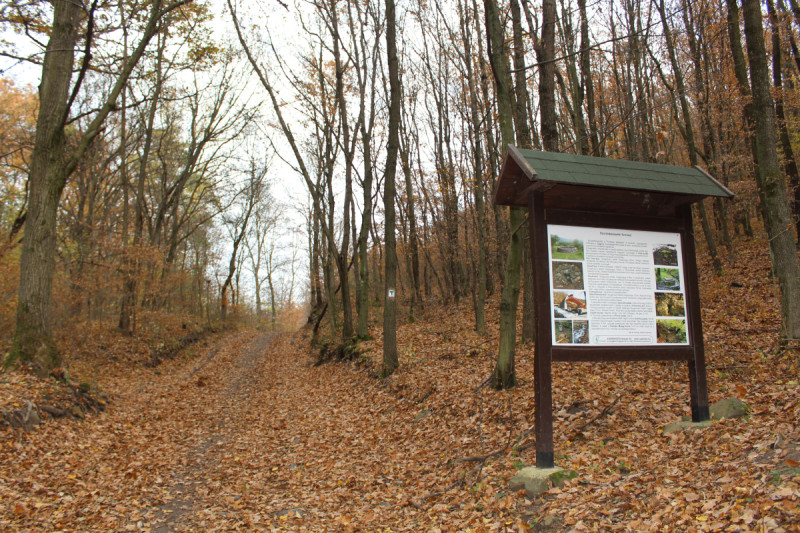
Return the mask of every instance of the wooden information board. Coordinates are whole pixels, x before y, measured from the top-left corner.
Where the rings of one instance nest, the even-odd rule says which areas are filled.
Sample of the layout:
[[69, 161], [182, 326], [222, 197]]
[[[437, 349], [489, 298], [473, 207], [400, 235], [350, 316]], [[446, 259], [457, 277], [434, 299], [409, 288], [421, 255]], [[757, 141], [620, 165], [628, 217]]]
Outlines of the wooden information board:
[[732, 193], [702, 170], [517, 149], [509, 145], [495, 197], [496, 205], [527, 206], [531, 252], [533, 258], [536, 319], [535, 368], [536, 467], [547, 468], [554, 466], [553, 434], [552, 361], [578, 362], [678, 360], [687, 362], [692, 418], [695, 422], [709, 419], [705, 363], [691, 204], [707, 196], [733, 197]]

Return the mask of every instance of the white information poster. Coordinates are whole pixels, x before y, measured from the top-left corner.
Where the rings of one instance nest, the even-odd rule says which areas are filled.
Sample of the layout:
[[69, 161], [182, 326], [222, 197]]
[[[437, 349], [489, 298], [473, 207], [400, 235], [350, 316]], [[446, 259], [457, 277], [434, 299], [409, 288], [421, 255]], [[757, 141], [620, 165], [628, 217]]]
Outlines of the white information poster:
[[552, 328], [554, 345], [594, 346], [655, 345], [688, 345], [688, 338], [685, 299], [685, 282], [679, 233], [674, 233], [553, 225], [548, 225]]

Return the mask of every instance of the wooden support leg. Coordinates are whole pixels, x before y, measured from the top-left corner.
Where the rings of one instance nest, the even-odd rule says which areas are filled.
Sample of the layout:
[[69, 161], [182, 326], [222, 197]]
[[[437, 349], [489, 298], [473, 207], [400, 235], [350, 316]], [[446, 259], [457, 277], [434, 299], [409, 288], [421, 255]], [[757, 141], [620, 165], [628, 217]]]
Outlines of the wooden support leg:
[[696, 256], [691, 207], [687, 205], [681, 208], [681, 212], [685, 225], [683, 244], [683, 259], [685, 275], [689, 333], [694, 350], [693, 359], [688, 362], [692, 419], [693, 422], [709, 420], [709, 410], [703, 337], [702, 333], [701, 310], [699, 298], [698, 274], [696, 264]]
[[552, 379], [552, 352], [550, 292], [548, 255], [546, 251], [548, 244], [547, 229], [544, 217], [543, 197], [541, 192], [532, 192], [529, 197], [529, 234], [531, 238], [531, 255], [533, 259], [534, 275], [534, 297], [536, 304], [536, 318], [537, 323], [534, 360], [535, 366], [535, 423], [536, 445], [536, 467], [541, 468], [550, 468], [554, 466]]
[[692, 422], [698, 422], [707, 420], [710, 418], [706, 377], [705, 361], [702, 355], [698, 358], [696, 353], [696, 357], [700, 361], [689, 361], [688, 365], [690, 386]]
[[549, 349], [536, 350], [535, 355], [535, 423], [536, 445], [536, 467], [541, 468], [554, 468], [554, 457], [552, 403], [552, 383], [551, 354]]

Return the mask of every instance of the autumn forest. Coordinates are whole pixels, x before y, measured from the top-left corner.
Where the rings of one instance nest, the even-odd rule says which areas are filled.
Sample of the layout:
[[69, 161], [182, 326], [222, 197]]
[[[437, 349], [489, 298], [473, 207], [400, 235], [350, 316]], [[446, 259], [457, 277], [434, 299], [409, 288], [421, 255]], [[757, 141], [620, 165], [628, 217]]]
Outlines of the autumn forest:
[[[800, 333], [800, 6], [796, 0], [442, 0], [329, 0], [256, 2], [189, 0], [10, 1], [0, 8], [0, 529], [14, 531], [798, 531], [800, 495], [800, 428], [797, 403]], [[536, 460], [533, 424], [536, 327], [533, 256], [526, 208], [496, 205], [495, 194], [508, 147], [701, 169], [734, 195], [694, 201], [692, 211], [710, 402], [733, 398], [742, 411], [713, 416], [700, 427], [665, 429], [691, 412], [685, 361], [552, 364], [556, 464], [575, 474], [537, 491], [508, 481]], [[585, 314], [583, 241], [568, 239], [551, 269], [566, 316]], [[656, 312], [680, 327], [663, 338], [686, 342], [684, 295], [664, 292], [655, 297]], [[673, 243], [654, 251], [661, 290], [682, 284]], [[584, 317], [558, 339], [589, 341]]]

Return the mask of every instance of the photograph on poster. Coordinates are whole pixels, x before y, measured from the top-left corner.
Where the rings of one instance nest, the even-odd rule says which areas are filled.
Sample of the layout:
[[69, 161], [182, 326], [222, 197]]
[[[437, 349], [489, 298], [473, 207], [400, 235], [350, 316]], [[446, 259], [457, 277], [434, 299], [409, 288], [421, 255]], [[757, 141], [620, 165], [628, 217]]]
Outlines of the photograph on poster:
[[673, 291], [681, 291], [680, 281], [680, 277], [678, 269], [670, 268], [655, 268], [656, 289], [664, 291], [668, 290]]
[[560, 291], [553, 291], [554, 315], [558, 318], [573, 318], [585, 316], [587, 313], [587, 309], [585, 292], [581, 291], [572, 291], [568, 292]]
[[672, 244], [659, 244], [654, 248], [653, 253], [654, 264], [657, 266], [678, 266], [678, 254], [676, 245]]
[[682, 319], [659, 319], [656, 321], [657, 331], [657, 343], [682, 344], [687, 342], [687, 336], [686, 321]]
[[656, 311], [656, 316], [675, 317], [679, 316], [681, 317], [685, 316], [685, 306], [682, 293], [655, 293]]
[[561, 344], [572, 344], [573, 334], [573, 324], [571, 320], [555, 320], [555, 342]]
[[589, 322], [586, 320], [574, 320], [573, 323], [573, 344], [589, 344]]
[[551, 248], [551, 255], [552, 259], [580, 260], [584, 260], [584, 244], [583, 240], [577, 239], [564, 238], [558, 235], [554, 234], [550, 236]]
[[582, 263], [578, 262], [552, 261], [552, 271], [553, 287], [556, 289], [561, 289], [584, 290], [583, 270]]

